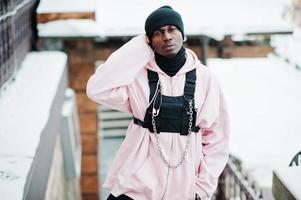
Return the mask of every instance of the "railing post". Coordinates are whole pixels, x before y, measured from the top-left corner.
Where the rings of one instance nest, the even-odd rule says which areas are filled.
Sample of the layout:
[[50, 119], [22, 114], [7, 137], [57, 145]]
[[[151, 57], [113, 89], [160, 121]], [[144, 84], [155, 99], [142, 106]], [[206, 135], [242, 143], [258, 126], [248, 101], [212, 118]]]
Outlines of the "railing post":
[[207, 65], [207, 61], [209, 52], [209, 44], [210, 38], [208, 36], [204, 35], [202, 35], [200, 39], [201, 42], [202, 52], [201, 60], [202, 64]]
[[222, 173], [219, 179], [218, 185], [218, 189], [216, 195], [216, 200], [226, 200], [226, 182], [225, 184], [226, 176], [226, 168]]

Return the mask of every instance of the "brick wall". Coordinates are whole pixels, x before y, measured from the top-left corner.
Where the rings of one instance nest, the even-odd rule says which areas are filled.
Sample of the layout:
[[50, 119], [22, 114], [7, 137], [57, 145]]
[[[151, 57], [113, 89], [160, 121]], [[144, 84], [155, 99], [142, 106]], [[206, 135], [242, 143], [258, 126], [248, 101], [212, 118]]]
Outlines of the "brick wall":
[[223, 48], [221, 56], [223, 58], [227, 58], [250, 57], [266, 57], [269, 53], [273, 52], [273, 48], [271, 46], [265, 45], [256, 45], [252, 46], [244, 45], [245, 46], [241, 46], [223, 47]]
[[64, 42], [64, 49], [68, 55], [69, 61], [69, 86], [75, 90], [78, 104], [78, 108], [81, 132], [82, 156], [81, 186], [82, 196], [84, 200], [98, 200], [99, 198], [98, 162], [98, 130], [97, 115], [96, 104], [91, 101], [86, 95], [86, 84], [89, 77], [95, 72], [95, 54], [93, 41], [88, 39], [80, 39], [78, 40], [69, 40]]
[[[249, 57], [265, 57], [274, 50], [272, 47], [266, 44], [244, 44], [236, 45], [232, 40], [232, 45], [229, 45], [229, 43], [224, 44], [223, 42], [220, 43], [214, 46], [209, 46], [208, 51], [208, 58], [215, 58], [219, 57], [224, 58]], [[106, 60], [108, 56], [122, 45], [122, 43], [118, 43], [114, 45], [104, 45], [102, 46], [98, 44], [95, 48], [94, 46], [94, 59], [99, 60]], [[188, 41], [188, 43], [184, 46], [193, 50], [196, 54], [199, 59], [201, 59], [203, 49], [201, 48], [201, 44], [199, 43]]]

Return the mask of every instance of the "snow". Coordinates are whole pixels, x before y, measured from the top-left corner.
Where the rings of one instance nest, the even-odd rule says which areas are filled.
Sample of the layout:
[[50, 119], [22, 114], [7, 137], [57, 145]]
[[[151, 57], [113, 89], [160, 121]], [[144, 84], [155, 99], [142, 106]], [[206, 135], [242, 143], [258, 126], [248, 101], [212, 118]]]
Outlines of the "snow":
[[53, 13], [72, 12], [93, 12], [95, 9], [97, 4], [96, 1], [98, 0], [40, 0], [39, 7], [38, 5], [37, 13]]
[[301, 131], [300, 119], [301, 113], [301, 106], [299, 106], [301, 101], [301, 72], [281, 59], [272, 56], [268, 58], [228, 59], [209, 59], [208, 65], [215, 73], [219, 78], [227, 100], [231, 119], [231, 153], [241, 159], [244, 167], [258, 183], [262, 187], [266, 187], [271, 188], [272, 182], [272, 170], [283, 167], [287, 167], [296, 153], [300, 151]]
[[39, 32], [39, 36], [42, 37], [99, 37], [103, 37], [103, 33], [102, 32], [99, 28], [94, 20], [86, 19], [70, 19], [66, 20], [57, 20], [53, 21], [43, 24], [39, 24], [37, 25]]
[[300, 168], [296, 167], [290, 167], [289, 169], [285, 168], [277, 169], [275, 173], [277, 176], [282, 182], [289, 191], [293, 194], [296, 199], [300, 199], [301, 197], [300, 183], [301, 177], [301, 172]]
[[107, 36], [122, 36], [126, 34], [134, 35], [144, 32], [144, 24], [145, 20], [150, 13], [157, 8], [166, 4], [170, 5], [182, 15], [185, 27], [185, 33], [188, 35], [196, 35], [205, 34], [217, 39], [222, 39], [225, 34], [241, 34], [261, 32], [274, 32], [286, 30], [291, 30], [291, 27], [282, 19], [281, 15], [283, 7], [286, 4], [281, 1], [258, 1], [257, 3], [253, 1], [216, 1], [209, 0], [199, 1], [195, 0], [185, 1], [144, 1], [142, 2], [137, 0], [127, 1], [113, 0], [109, 1], [101, 0], [96, 13], [97, 21]]
[[[283, 7], [289, 3], [282, 0], [250, 1], [245, 0], [241, 1], [232, 0], [230, 1], [205, 0], [201, 1], [193, 0], [185, 1], [159, 1], [151, 0], [147, 1], [131, 0], [126, 1], [116, 0], [98, 0], [95, 7], [96, 17], [96, 27], [91, 29], [101, 31], [101, 33], [95, 33], [95, 36], [104, 35], [108, 37], [112, 37], [133, 36], [139, 34], [144, 33], [144, 23], [146, 18], [152, 11], [161, 6], [168, 4], [181, 13], [184, 23], [186, 35], [207, 35], [213, 38], [220, 40], [226, 35], [230, 34], [237, 35], [243, 35], [249, 33], [267, 33], [274, 32], [293, 31], [291, 26], [286, 20], [282, 19]], [[53, 12], [64, 7], [69, 8], [68, 11], [77, 10], [68, 4], [69, 0], [63, 5], [62, 1], [52, 8]], [[50, 1], [44, 0], [38, 8], [38, 13], [49, 12], [44, 8], [50, 6], [47, 4], [56, 5]], [[73, 28], [67, 29], [62, 22], [56, 30], [64, 30], [63, 36], [74, 32]], [[45, 26], [39, 27], [39, 32], [44, 32], [43, 29], [47, 29], [47, 22]], [[86, 27], [82, 26], [82, 30], [77, 33], [87, 32]], [[43, 34], [44, 38], [48, 34]], [[49, 37], [53, 36], [50, 33]]]
[[13, 156], [6, 157], [4, 156], [0, 156], [0, 189], [1, 199], [6, 200], [13, 200], [22, 199], [23, 195], [23, 192], [26, 181], [27, 175], [31, 167], [32, 162], [34, 158], [19, 156], [21, 157]]
[[283, 36], [285, 35], [279, 35], [273, 36], [271, 42], [273, 47], [275, 47], [275, 52], [281, 57], [286, 59], [293, 64], [297, 65], [301, 68], [301, 59], [300, 55], [301, 49], [301, 29], [300, 27], [296, 27], [295, 26], [294, 31], [292, 35]]
[[40, 139], [40, 135], [48, 120], [52, 102], [66, 65], [67, 57], [64, 53], [58, 52], [39, 52], [34, 53], [29, 53], [25, 58], [19, 70], [15, 75], [14, 80], [10, 80], [5, 86], [1, 88], [0, 99], [0, 189], [1, 199], [7, 200], [14, 199], [22, 199], [23, 192], [27, 176], [30, 170]]

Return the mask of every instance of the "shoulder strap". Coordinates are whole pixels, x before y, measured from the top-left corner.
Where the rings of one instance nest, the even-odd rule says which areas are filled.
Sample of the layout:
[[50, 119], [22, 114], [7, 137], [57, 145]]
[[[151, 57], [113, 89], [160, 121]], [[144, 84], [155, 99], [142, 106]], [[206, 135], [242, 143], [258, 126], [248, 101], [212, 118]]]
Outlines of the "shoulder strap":
[[195, 88], [196, 78], [196, 68], [186, 73], [186, 80], [184, 90], [184, 96], [189, 99], [194, 99]]
[[155, 93], [157, 84], [159, 79], [158, 74], [155, 72], [148, 69], [147, 70], [148, 76], [148, 80], [150, 91], [149, 101], [151, 101]]

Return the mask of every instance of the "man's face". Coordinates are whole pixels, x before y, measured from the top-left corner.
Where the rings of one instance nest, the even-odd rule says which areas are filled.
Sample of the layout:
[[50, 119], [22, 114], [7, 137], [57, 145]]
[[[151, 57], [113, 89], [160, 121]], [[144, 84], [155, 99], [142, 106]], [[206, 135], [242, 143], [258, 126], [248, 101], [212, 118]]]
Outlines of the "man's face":
[[179, 51], [181, 48], [183, 44], [183, 37], [181, 33], [176, 26], [172, 25], [167, 25], [162, 27], [161, 27], [154, 32], [151, 40], [154, 51], [163, 56], [171, 58], [175, 56]]

